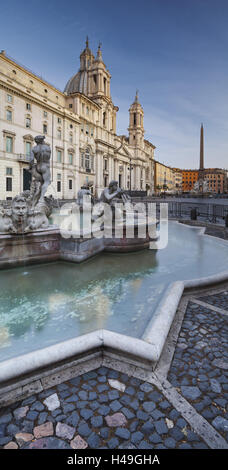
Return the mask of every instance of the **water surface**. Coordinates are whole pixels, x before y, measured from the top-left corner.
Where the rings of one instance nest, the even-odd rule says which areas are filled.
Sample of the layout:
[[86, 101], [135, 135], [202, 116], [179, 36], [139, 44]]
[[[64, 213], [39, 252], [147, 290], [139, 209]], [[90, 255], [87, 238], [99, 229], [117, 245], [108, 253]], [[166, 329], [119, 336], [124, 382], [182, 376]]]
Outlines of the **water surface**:
[[166, 248], [157, 252], [149, 250], [128, 254], [115, 254], [103, 253], [81, 264], [59, 262], [0, 271], [0, 361], [35, 350], [102, 328], [139, 338], [143, 333], [169, 283], [176, 280], [197, 278], [215, 274], [228, 269], [228, 242], [199, 234], [200, 230], [169, 221], [169, 242]]

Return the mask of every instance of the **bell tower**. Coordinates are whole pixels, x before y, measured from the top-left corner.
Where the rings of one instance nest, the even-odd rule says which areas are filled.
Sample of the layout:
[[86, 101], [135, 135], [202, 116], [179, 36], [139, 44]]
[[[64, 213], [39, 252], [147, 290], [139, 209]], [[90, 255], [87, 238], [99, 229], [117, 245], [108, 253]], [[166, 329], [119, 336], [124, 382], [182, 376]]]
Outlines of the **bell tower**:
[[144, 115], [143, 109], [138, 99], [138, 91], [137, 89], [135, 99], [129, 110], [129, 129], [128, 127], [129, 135], [129, 145], [138, 147], [142, 145], [144, 137], [143, 119]]
[[110, 99], [110, 82], [111, 76], [105, 65], [103, 61], [101, 49], [101, 42], [99, 44], [96, 57], [91, 66], [89, 73], [89, 97], [93, 98], [98, 98], [102, 97]]

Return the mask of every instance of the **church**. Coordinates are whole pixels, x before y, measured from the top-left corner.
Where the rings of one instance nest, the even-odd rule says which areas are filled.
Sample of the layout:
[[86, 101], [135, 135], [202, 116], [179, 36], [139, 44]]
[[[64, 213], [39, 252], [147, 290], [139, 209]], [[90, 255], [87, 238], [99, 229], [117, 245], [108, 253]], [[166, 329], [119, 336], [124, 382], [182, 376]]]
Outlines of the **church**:
[[4, 50], [0, 54], [0, 175], [2, 183], [0, 187], [0, 200], [11, 199], [17, 194], [29, 188], [30, 183], [29, 162], [35, 135], [45, 135], [45, 141], [51, 146], [51, 168], [52, 182], [48, 190], [58, 199], [71, 200], [76, 198], [78, 190], [85, 184], [89, 185], [93, 194], [98, 197], [111, 180], [117, 180], [122, 189], [134, 191], [146, 191], [149, 196], [154, 190], [154, 145], [144, 138], [143, 111], [137, 92], [134, 100], [129, 109], [129, 118], [128, 135], [117, 135], [116, 130], [118, 107], [112, 101], [110, 86], [111, 75], [103, 60], [100, 43], [96, 55], [90, 50], [88, 37], [84, 49], [80, 55], [80, 68], [68, 81], [63, 92], [8, 56]]

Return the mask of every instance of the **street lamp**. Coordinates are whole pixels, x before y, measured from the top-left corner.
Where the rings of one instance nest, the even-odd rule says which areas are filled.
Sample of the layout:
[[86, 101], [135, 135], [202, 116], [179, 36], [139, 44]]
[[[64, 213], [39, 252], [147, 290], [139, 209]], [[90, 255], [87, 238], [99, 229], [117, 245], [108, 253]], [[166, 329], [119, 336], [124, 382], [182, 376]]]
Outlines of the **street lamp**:
[[128, 169], [130, 172], [130, 192], [131, 190], [131, 172], [133, 169], [134, 168], [132, 164], [131, 166], [131, 157], [130, 160], [130, 164], [128, 168]]

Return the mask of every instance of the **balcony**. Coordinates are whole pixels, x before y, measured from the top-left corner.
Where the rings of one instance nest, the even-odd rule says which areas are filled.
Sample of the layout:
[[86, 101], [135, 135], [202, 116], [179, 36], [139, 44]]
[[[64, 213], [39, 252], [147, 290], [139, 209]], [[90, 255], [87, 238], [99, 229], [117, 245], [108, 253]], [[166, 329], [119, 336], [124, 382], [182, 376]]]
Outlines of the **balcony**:
[[31, 156], [29, 155], [16, 153], [3, 151], [0, 151], [0, 159], [4, 159], [18, 161], [20, 162], [29, 164], [31, 160]]

